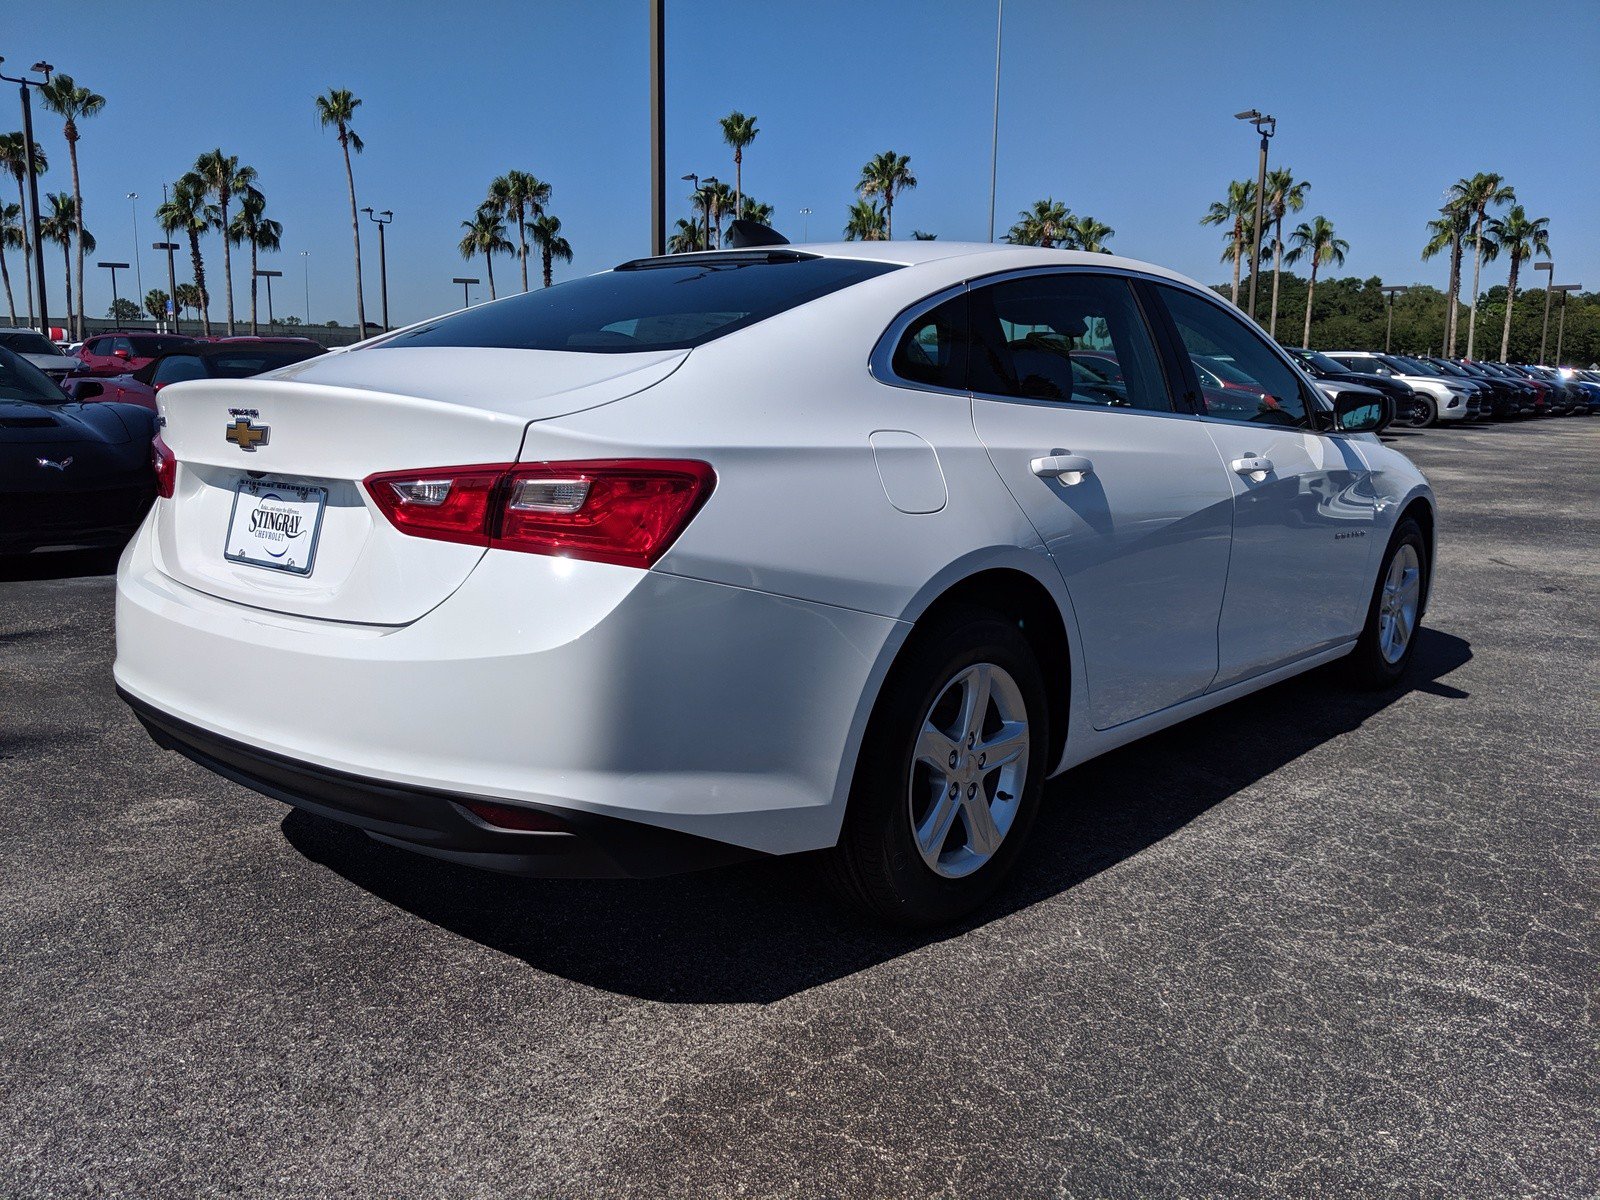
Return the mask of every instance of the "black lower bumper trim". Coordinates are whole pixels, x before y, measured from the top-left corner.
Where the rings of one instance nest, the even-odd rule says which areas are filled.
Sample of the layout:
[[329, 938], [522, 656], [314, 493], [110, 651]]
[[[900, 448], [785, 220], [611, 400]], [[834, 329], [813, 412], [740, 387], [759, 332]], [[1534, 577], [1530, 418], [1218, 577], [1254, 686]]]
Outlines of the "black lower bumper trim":
[[118, 688], [118, 692], [157, 743], [231, 780], [284, 803], [366, 830], [381, 841], [449, 860], [511, 873], [549, 877], [652, 877], [697, 870], [762, 856], [758, 851], [637, 822], [546, 805], [529, 805], [557, 820], [566, 832], [511, 832], [491, 828], [469, 815], [462, 806], [479, 797], [376, 780], [293, 759], [211, 733], [161, 711]]

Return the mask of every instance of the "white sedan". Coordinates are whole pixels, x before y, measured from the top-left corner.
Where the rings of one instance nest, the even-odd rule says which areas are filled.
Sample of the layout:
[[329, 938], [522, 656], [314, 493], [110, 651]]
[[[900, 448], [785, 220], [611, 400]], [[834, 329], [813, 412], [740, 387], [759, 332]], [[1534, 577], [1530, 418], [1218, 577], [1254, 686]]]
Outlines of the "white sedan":
[[[160, 392], [159, 500], [119, 565], [116, 684], [158, 741], [245, 785], [417, 852], [497, 869], [545, 875], [654, 875], [746, 857], [823, 851], [842, 890], [880, 918], [916, 924], [949, 920], [983, 902], [1018, 858], [1048, 777], [1112, 748], [1335, 658], [1365, 685], [1394, 685], [1414, 650], [1434, 556], [1435, 500], [1415, 466], [1372, 434], [1389, 416], [1382, 396], [1327, 399], [1259, 329], [1206, 289], [1161, 268], [1104, 255], [940, 241], [752, 248], [654, 259], [445, 316], [254, 380], [181, 382]], [[1248, 387], [1203, 385], [1191, 355], [1248, 379]]]

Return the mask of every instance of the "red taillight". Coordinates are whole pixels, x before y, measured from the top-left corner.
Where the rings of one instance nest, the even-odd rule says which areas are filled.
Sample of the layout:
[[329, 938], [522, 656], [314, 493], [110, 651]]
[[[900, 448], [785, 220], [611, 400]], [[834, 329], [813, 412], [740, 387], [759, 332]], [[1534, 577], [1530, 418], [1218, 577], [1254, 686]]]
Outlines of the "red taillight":
[[566, 826], [556, 819], [539, 810], [508, 804], [474, 800], [461, 802], [463, 807], [484, 823], [497, 828], [525, 832], [566, 832]]
[[177, 459], [158, 432], [153, 438], [151, 445], [151, 459], [156, 478], [158, 496], [165, 498], [172, 498], [174, 494], [177, 470]]
[[705, 462], [672, 460], [604, 460], [555, 463], [478, 465], [382, 473], [368, 477], [364, 484], [378, 507], [399, 531], [415, 536], [644, 568], [654, 564], [691, 520], [713, 490], [716, 474]]

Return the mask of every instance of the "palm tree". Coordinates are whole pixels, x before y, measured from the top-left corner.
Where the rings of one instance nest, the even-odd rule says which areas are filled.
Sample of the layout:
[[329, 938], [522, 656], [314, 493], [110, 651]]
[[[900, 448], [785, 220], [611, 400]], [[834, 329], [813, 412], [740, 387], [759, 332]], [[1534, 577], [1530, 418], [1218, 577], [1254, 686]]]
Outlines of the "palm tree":
[[522, 291], [529, 291], [527, 263], [528, 259], [527, 226], [530, 218], [542, 215], [551, 195], [551, 186], [526, 171], [512, 170], [494, 180], [489, 187], [487, 203], [501, 216], [514, 220], [518, 234], [518, 252], [521, 268]]
[[176, 303], [180, 312], [185, 313], [192, 308], [198, 316], [206, 311], [203, 305], [204, 294], [202, 287], [192, 282], [187, 282], [176, 285]]
[[1448, 294], [1449, 298], [1446, 321], [1445, 338], [1447, 356], [1454, 357], [1463, 247], [1468, 228], [1468, 217], [1463, 209], [1448, 203], [1440, 209], [1440, 217], [1428, 222], [1427, 229], [1430, 237], [1421, 254], [1422, 261], [1427, 261], [1446, 249], [1450, 252]]
[[857, 189], [861, 196], [868, 198], [879, 196], [883, 197], [884, 240], [892, 240], [892, 207], [897, 194], [916, 187], [918, 182], [909, 169], [909, 157], [891, 151], [878, 154], [864, 166]]
[[18, 321], [5, 250], [27, 246], [21, 205], [0, 202], [0, 278], [3, 282], [8, 306], [10, 324], [15, 326]]
[[713, 246], [720, 249], [722, 242], [722, 217], [731, 204], [732, 192], [727, 186], [719, 181], [710, 181], [701, 185], [693, 195], [693, 206], [714, 228]]
[[558, 259], [570, 263], [574, 256], [569, 242], [560, 234], [561, 224], [560, 219], [550, 214], [541, 214], [528, 224], [532, 235], [541, 255], [543, 287], [548, 288], [552, 285], [552, 261]]
[[1226, 199], [1212, 203], [1200, 224], [1227, 226], [1228, 244], [1221, 257], [1221, 261], [1233, 263], [1231, 301], [1237, 307], [1240, 282], [1240, 268], [1244, 248], [1253, 232], [1253, 222], [1255, 203], [1255, 185], [1253, 181], [1236, 181], [1230, 182]]
[[365, 331], [364, 302], [362, 278], [359, 214], [351, 164], [351, 150], [360, 153], [364, 148], [364, 143], [350, 126], [354, 111], [363, 103], [347, 89], [330, 89], [326, 94], [316, 97], [316, 112], [323, 128], [335, 126], [343, 154], [346, 171], [353, 233], [358, 330]]
[[218, 212], [218, 228], [223, 232], [224, 274], [226, 301], [226, 328], [230, 336], [236, 332], [231, 267], [231, 245], [235, 242], [230, 227], [229, 206], [232, 196], [254, 186], [257, 174], [253, 167], [240, 165], [237, 155], [224, 155], [219, 147], [198, 157], [192, 172], [203, 181], [206, 195], [215, 195]]
[[82, 340], [84, 336], [84, 252], [93, 248], [84, 244], [83, 218], [77, 146], [80, 136], [78, 121], [96, 116], [106, 104], [104, 97], [76, 84], [71, 76], [59, 73], [39, 89], [41, 99], [47, 108], [64, 119], [64, 138], [68, 143], [72, 172], [72, 194], [74, 201], [77, 300], [75, 334], [77, 339]]
[[264, 215], [265, 199], [263, 192], [253, 186], [247, 186], [240, 194], [240, 209], [226, 229], [226, 240], [235, 244], [248, 246], [250, 250], [250, 322], [252, 335], [259, 334], [257, 274], [258, 254], [262, 250], [276, 252], [281, 248], [282, 224]]
[[[19, 209], [26, 210], [24, 183], [29, 155], [26, 150], [26, 141], [21, 131], [0, 135], [0, 166], [12, 174], [18, 191]], [[23, 217], [23, 254], [27, 295], [26, 299], [30, 326], [35, 322], [32, 249], [25, 219]], [[42, 147], [36, 142], [33, 147], [32, 159], [35, 176], [41, 175], [48, 170], [48, 160]]]
[[874, 202], [862, 199], [855, 202], [850, 208], [846, 225], [843, 232], [846, 240], [886, 240], [885, 211]]
[[1503, 362], [1508, 359], [1513, 305], [1516, 297], [1518, 277], [1522, 262], [1536, 255], [1549, 256], [1551, 252], [1548, 235], [1549, 218], [1528, 218], [1523, 205], [1514, 205], [1503, 218], [1489, 218], [1485, 229], [1499, 250], [1505, 250], [1510, 255], [1510, 267], [1505, 316], [1499, 359]]
[[1080, 215], [1070, 219], [1068, 223], [1068, 241], [1072, 248], [1091, 253], [1112, 253], [1104, 244], [1116, 233], [1113, 228], [1087, 215]]
[[505, 236], [505, 227], [503, 222], [490, 204], [486, 203], [479, 207], [473, 218], [461, 223], [461, 227], [466, 231], [457, 246], [463, 259], [470, 261], [473, 256], [480, 253], [484, 256], [487, 268], [487, 277], [492, 300], [497, 298], [493, 269], [493, 255], [514, 253], [516, 248]]
[[199, 237], [215, 227], [219, 214], [205, 201], [205, 181], [191, 173], [180, 178], [174, 186], [171, 197], [156, 209], [156, 220], [169, 235], [182, 231], [189, 242], [194, 293], [194, 306], [201, 319], [205, 337], [212, 333], [209, 315], [209, 296], [206, 286], [204, 265], [199, 244]]
[[1470, 240], [1474, 248], [1474, 269], [1472, 299], [1469, 315], [1469, 328], [1466, 355], [1470, 360], [1474, 355], [1475, 321], [1479, 298], [1480, 269], [1484, 257], [1482, 239], [1484, 222], [1489, 208], [1516, 202], [1513, 188], [1505, 184], [1502, 176], [1491, 173], [1480, 173], [1460, 180], [1450, 188], [1450, 203], [1462, 209], [1471, 219]]
[[913, 239], [920, 241], [928, 241], [937, 240], [938, 234], [919, 230], [913, 230]]
[[774, 207], [769, 204], [759, 202], [750, 196], [746, 195], [741, 198], [736, 214], [739, 219], [749, 220], [770, 226], [774, 211]]
[[1318, 215], [1309, 223], [1302, 222], [1290, 235], [1291, 247], [1285, 255], [1285, 261], [1292, 264], [1309, 255], [1310, 269], [1304, 332], [1302, 345], [1309, 348], [1314, 294], [1319, 266], [1325, 264], [1342, 266], [1349, 248], [1348, 242], [1335, 236], [1334, 228], [1326, 218]]
[[689, 253], [706, 249], [704, 223], [698, 219], [686, 220], [681, 218], [676, 221], [675, 232], [668, 238], [667, 249], [668, 254]]
[[742, 179], [742, 156], [744, 147], [752, 143], [759, 131], [755, 123], [756, 117], [743, 114], [736, 110], [719, 121], [724, 142], [733, 148], [735, 170], [734, 213], [739, 215], [743, 206]]
[[1268, 334], [1275, 339], [1276, 320], [1278, 315], [1279, 287], [1283, 253], [1282, 228], [1284, 217], [1291, 212], [1298, 212], [1303, 209], [1310, 186], [1309, 182], [1294, 179], [1291, 169], [1284, 168], [1270, 171], [1266, 177], [1264, 202], [1266, 217], [1273, 227], [1273, 280]]
[[1034, 201], [1030, 208], [1020, 211], [1018, 220], [1007, 234], [1007, 241], [1013, 244], [1030, 245], [1051, 248], [1065, 236], [1070, 218], [1070, 211], [1065, 205], [1050, 198]]
[[73, 310], [73, 281], [71, 249], [75, 244], [80, 250], [94, 252], [97, 243], [93, 235], [82, 226], [75, 198], [65, 192], [45, 195], [50, 207], [50, 213], [40, 221], [40, 236], [42, 240], [58, 244], [62, 247], [65, 284], [66, 308], [70, 314]]
[[145, 313], [158, 322], [164, 322], [167, 315], [166, 304], [171, 299], [165, 291], [158, 289], [150, 289], [145, 295], [143, 305]]

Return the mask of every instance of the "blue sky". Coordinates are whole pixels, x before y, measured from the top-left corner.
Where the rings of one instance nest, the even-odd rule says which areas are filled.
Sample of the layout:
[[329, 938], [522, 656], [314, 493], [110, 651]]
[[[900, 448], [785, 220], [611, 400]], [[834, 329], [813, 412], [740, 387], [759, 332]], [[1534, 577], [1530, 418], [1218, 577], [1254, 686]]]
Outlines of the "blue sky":
[[[368, 4], [93, 3], [11, 6], [0, 35], [7, 72], [42, 57], [109, 98], [104, 114], [85, 124], [80, 151], [87, 221], [105, 258], [128, 259], [135, 239], [128, 191], [137, 191], [145, 288], [164, 284], [165, 270], [149, 249], [161, 187], [215, 145], [255, 166], [285, 235], [277, 309], [304, 315], [301, 266], [309, 265], [311, 319], [354, 321], [352, 252], [343, 172], [335, 139], [315, 123], [312, 98], [330, 85], [348, 87], [364, 100], [356, 126], [368, 148], [355, 162], [359, 202], [397, 213], [389, 236], [391, 317], [398, 324], [460, 304], [452, 276], [483, 274], [456, 254], [459, 231], [494, 175], [516, 166], [546, 178], [577, 258], [557, 278], [598, 270], [649, 250], [646, 3], [642, 0], [451, 5], [405, 0]], [[1337, 4], [1007, 1], [996, 232], [1032, 199], [1049, 195], [1116, 227], [1112, 248], [1213, 282], [1225, 279], [1220, 234], [1197, 220], [1230, 179], [1255, 173], [1254, 136], [1232, 113], [1255, 106], [1280, 118], [1272, 159], [1313, 182], [1307, 214], [1325, 214], [1352, 246], [1344, 273], [1444, 285], [1444, 262], [1420, 263], [1423, 228], [1451, 180], [1481, 169], [1503, 173], [1533, 214], [1549, 216], [1559, 275], [1600, 288], [1595, 162], [1600, 153], [1600, 9], [1592, 3], [1352, 0]], [[776, 225], [798, 241], [806, 206], [813, 240], [838, 236], [862, 162], [889, 147], [909, 155], [921, 185], [896, 203], [896, 230], [976, 240], [986, 236], [995, 8], [993, 0], [821, 0], [794, 4], [668, 0], [668, 164], [673, 182], [688, 171], [733, 178], [715, 119], [736, 107], [757, 116], [761, 133], [746, 154], [746, 189], [777, 208]], [[55, 117], [35, 113], [53, 165], [46, 189], [70, 187], [66, 150]], [[107, 272], [90, 270], [90, 311], [103, 314], [111, 299]], [[368, 319], [377, 318], [376, 240], [367, 227]], [[1, 129], [19, 126], [13, 88], [0, 91]], [[213, 238], [206, 253], [220, 314], [221, 249]], [[1504, 261], [1486, 267], [1484, 287], [1505, 280]], [[497, 282], [511, 283], [516, 262], [497, 262]], [[247, 306], [243, 272], [235, 271], [240, 308]]]

